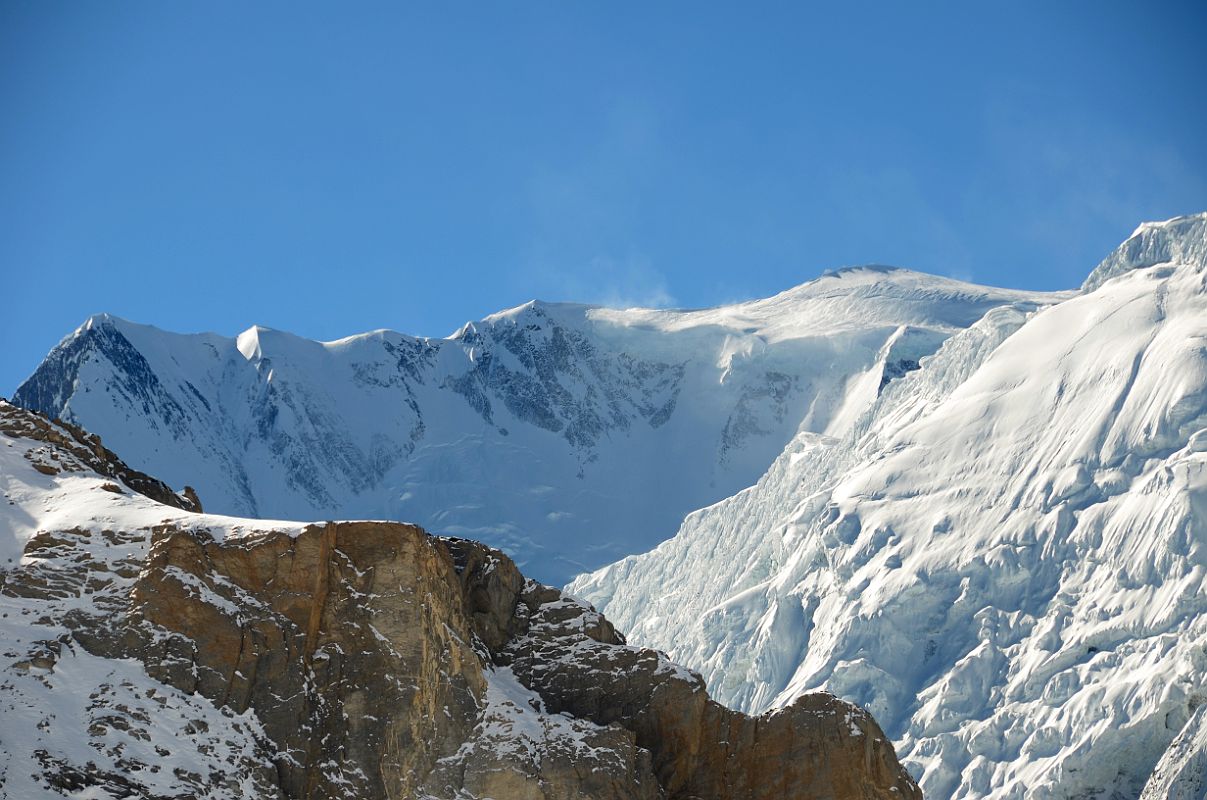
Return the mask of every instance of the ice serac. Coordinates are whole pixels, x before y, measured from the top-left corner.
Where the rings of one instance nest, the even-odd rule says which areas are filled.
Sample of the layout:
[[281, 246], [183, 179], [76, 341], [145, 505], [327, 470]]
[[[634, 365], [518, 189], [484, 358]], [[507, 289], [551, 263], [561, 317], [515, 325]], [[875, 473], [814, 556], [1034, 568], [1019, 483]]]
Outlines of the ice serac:
[[1182, 264], [1202, 268], [1207, 262], [1207, 212], [1170, 219], [1163, 222], [1150, 222], [1142, 224], [1124, 243], [1092, 272], [1083, 285], [1083, 290], [1092, 291], [1110, 279], [1131, 270], [1163, 264]]
[[422, 339], [382, 330], [333, 342], [317, 342], [258, 326], [232, 338], [210, 334], [178, 335], [100, 314], [62, 341], [14, 395], [15, 403], [83, 426], [99, 434], [135, 466], [177, 485], [194, 484], [211, 511], [268, 518], [374, 518], [416, 522], [435, 532], [481, 539], [504, 549], [537, 578], [557, 582], [657, 544], [676, 529], [686, 514], [753, 484], [798, 430], [837, 436], [885, 389], [953, 334], [1004, 303], [1051, 302], [1051, 296], [987, 288], [903, 270], [878, 267], [842, 270], [764, 300], [698, 311], [623, 310], [534, 302], [468, 324], [448, 339]]
[[701, 672], [720, 701], [753, 713], [782, 706], [805, 691], [827, 690], [867, 708], [880, 720], [927, 796], [941, 798], [1181, 797], [1197, 791], [1204, 760], [1201, 708], [1207, 695], [1207, 275], [1207, 214], [1144, 225], [1094, 272], [1081, 294], [1044, 308], [1017, 303], [993, 309], [888, 386], [842, 436], [797, 435], [756, 486], [688, 517], [677, 535], [646, 555], [630, 557], [574, 582], [568, 590], [594, 603], [641, 644], [659, 648]]
[[0, 788], [10, 797], [359, 798], [570, 800], [577, 798], [653, 800], [742, 797], [760, 800], [825, 797], [855, 800], [921, 798], [871, 715], [828, 694], [814, 694], [755, 719], [711, 701], [700, 677], [653, 651], [629, 645], [604, 617], [558, 590], [530, 580], [503, 553], [468, 539], [438, 539], [411, 525], [387, 522], [290, 523], [207, 515], [157, 502], [73, 454], [74, 432], [0, 401], [0, 524], [21, 547], [21, 556], [0, 565]]

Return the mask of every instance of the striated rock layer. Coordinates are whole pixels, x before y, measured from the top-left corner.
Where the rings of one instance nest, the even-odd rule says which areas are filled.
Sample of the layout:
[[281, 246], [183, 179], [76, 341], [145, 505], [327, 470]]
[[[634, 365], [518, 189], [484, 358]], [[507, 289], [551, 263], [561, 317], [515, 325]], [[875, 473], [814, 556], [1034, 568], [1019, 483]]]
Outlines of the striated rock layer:
[[[656, 651], [629, 646], [601, 614], [557, 590], [524, 578], [510, 558], [475, 541], [433, 538], [414, 526], [390, 522], [267, 523], [193, 513], [105, 487], [105, 463], [72, 461], [59, 446], [64, 429], [0, 402], [0, 464], [10, 531], [24, 540], [22, 558], [0, 577], [2, 620], [0, 779], [11, 796], [369, 798], [920, 798], [877, 723], [866, 712], [826, 694], [806, 695], [788, 707], [755, 719], [712, 702], [699, 675], [677, 666]], [[49, 459], [63, 468], [53, 473], [35, 468]]]

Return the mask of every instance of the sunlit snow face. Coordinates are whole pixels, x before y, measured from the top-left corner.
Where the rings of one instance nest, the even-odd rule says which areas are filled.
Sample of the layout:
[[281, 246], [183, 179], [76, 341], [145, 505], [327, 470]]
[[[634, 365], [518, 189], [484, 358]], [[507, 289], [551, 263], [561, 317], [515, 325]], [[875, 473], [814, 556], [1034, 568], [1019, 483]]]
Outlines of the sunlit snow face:
[[[1207, 374], [1204, 365], [1206, 215], [1143, 227], [1087, 281], [1088, 292], [1047, 309], [998, 309], [950, 339], [917, 370], [893, 382], [844, 437], [818, 440], [799, 434], [754, 488], [688, 517], [677, 536], [654, 551], [580, 578], [569, 588], [598, 604], [638, 642], [666, 650], [703, 673], [723, 701], [751, 710], [782, 704], [805, 690], [826, 689], [868, 706], [881, 720], [928, 796], [1021, 797], [1101, 792], [1138, 796], [1151, 776], [1150, 791], [1177, 791], [1176, 775], [1201, 758], [1201, 678], [1204, 512], [1207, 507], [1207, 466], [1198, 440], [1205, 437]], [[1188, 718], [1185, 734], [1165, 751]], [[1174, 252], [1182, 263], [1159, 263]]]

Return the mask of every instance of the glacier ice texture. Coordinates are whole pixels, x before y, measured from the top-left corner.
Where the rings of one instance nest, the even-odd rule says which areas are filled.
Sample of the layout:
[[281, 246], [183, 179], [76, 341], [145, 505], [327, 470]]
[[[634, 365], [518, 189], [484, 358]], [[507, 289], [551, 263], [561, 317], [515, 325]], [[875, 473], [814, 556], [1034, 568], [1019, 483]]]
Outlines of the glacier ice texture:
[[702, 673], [718, 699], [749, 712], [778, 707], [804, 691], [826, 690], [865, 706], [880, 720], [928, 798], [1202, 797], [1207, 758], [1203, 709], [1207, 694], [1207, 239], [1207, 213], [1142, 226], [1092, 273], [1079, 294], [1043, 308], [1018, 302], [996, 307], [920, 361], [920, 368], [892, 382], [844, 431], [800, 431], [755, 486], [687, 517], [677, 535], [647, 554], [632, 556], [574, 581], [568, 590], [596, 604], [637, 642], [660, 649]]

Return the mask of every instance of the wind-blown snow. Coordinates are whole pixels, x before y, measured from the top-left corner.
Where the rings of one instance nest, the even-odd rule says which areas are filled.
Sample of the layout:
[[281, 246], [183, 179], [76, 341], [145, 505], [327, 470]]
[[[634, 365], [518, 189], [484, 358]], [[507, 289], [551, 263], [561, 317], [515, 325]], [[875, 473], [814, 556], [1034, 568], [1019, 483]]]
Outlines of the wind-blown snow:
[[323, 343], [256, 326], [232, 339], [211, 334], [177, 335], [100, 314], [62, 342], [14, 396], [17, 403], [76, 423], [99, 435], [129, 463], [177, 486], [194, 485], [207, 509], [244, 516], [295, 518], [383, 518], [416, 522], [435, 532], [478, 539], [507, 550], [529, 575], [560, 583], [574, 574], [649, 548], [673, 533], [687, 513], [753, 484], [798, 430], [838, 435], [872, 402], [885, 384], [905, 374], [949, 337], [1003, 303], [1051, 303], [1051, 295], [991, 289], [912, 272], [879, 267], [843, 270], [765, 300], [699, 311], [616, 310], [568, 304], [531, 303], [468, 324], [447, 340], [419, 339], [384, 330]]
[[[868, 707], [889, 734], [929, 798], [1139, 797], [1201, 796], [1204, 686], [1207, 681], [1207, 307], [1207, 214], [1143, 226], [1092, 274], [1082, 294], [1045, 309], [1021, 304], [990, 310], [977, 324], [951, 337], [915, 371], [890, 384], [841, 436], [799, 433], [756, 486], [688, 517], [677, 536], [647, 554], [628, 558], [574, 582], [568, 590], [595, 603], [638, 644], [656, 647], [703, 674], [716, 698], [750, 712], [783, 705], [805, 691], [824, 689]], [[1195, 721], [1155, 775], [1154, 770], [1189, 718]]]

